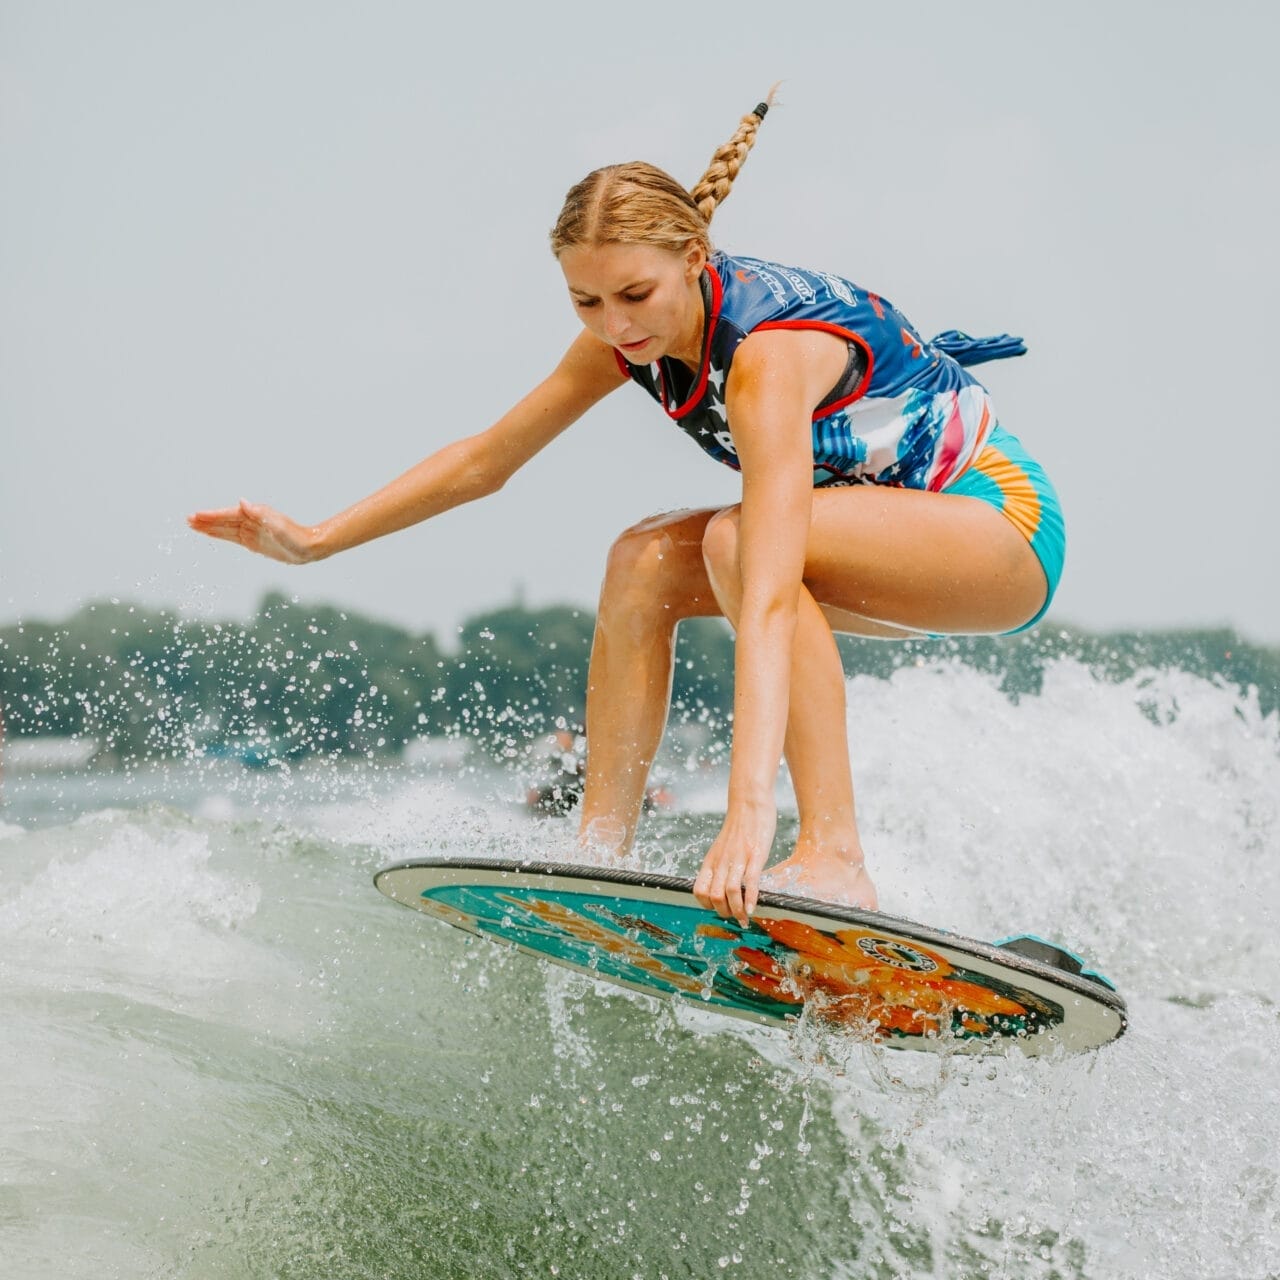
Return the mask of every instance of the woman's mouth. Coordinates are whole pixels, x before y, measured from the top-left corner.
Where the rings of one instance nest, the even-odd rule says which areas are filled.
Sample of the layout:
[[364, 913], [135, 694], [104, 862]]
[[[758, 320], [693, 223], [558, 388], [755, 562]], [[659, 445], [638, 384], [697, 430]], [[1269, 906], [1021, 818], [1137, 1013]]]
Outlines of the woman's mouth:
[[637, 353], [651, 341], [651, 338], [646, 338], [635, 342], [625, 343], [617, 343], [618, 349], [626, 353]]

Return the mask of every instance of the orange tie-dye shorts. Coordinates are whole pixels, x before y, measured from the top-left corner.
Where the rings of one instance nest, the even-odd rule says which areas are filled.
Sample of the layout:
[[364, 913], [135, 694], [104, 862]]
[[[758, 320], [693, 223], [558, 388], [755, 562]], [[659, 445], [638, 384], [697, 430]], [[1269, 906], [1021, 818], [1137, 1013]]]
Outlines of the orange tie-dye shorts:
[[1029, 455], [1018, 439], [996, 424], [977, 456], [956, 480], [947, 485], [943, 491], [978, 498], [995, 507], [1026, 537], [1043, 568], [1048, 585], [1045, 603], [1033, 619], [1009, 634], [1026, 630], [1040, 621], [1049, 607], [1061, 578], [1065, 555], [1065, 527], [1059, 499], [1043, 468]]

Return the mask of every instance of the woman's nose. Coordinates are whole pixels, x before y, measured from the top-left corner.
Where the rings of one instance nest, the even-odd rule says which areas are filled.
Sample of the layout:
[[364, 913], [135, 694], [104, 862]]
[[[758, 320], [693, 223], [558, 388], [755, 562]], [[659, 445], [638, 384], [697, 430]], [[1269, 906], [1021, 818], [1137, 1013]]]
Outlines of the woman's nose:
[[605, 325], [606, 331], [610, 336], [620, 335], [626, 331], [629, 323], [627, 316], [622, 310], [614, 308], [605, 310]]

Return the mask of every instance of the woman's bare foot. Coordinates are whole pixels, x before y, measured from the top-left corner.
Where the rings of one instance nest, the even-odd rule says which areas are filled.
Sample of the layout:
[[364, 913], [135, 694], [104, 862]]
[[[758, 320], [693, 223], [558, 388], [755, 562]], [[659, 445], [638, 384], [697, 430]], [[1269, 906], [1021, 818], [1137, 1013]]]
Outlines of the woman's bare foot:
[[860, 847], [855, 842], [852, 849], [840, 846], [820, 848], [802, 840], [789, 858], [766, 870], [761, 879], [761, 889], [809, 898], [819, 901], [873, 910], [878, 909], [878, 899], [875, 887], [865, 868]]

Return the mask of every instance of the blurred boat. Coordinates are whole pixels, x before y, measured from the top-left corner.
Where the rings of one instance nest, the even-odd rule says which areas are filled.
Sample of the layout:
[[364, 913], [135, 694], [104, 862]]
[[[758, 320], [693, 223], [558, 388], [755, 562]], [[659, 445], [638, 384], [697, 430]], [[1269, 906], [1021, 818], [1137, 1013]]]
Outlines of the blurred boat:
[[71, 737], [42, 735], [30, 737], [9, 737], [3, 740], [3, 746], [0, 750], [0, 762], [7, 773], [14, 774], [69, 772], [84, 768], [98, 753], [100, 745], [96, 739], [77, 736]]

